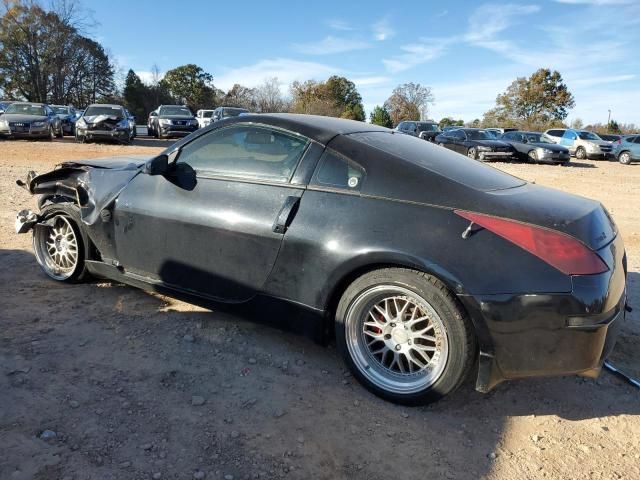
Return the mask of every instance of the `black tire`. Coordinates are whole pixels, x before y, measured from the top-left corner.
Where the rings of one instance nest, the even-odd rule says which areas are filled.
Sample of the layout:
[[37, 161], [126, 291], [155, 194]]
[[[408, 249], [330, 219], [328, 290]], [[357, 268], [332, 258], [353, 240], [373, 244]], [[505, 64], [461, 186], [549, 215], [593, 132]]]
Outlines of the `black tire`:
[[163, 138], [161, 132], [159, 125], [159, 124], [155, 126], [154, 127], [154, 137], [158, 139], [162, 139]]
[[49, 135], [45, 138], [49, 141], [53, 141], [55, 137], [55, 132], [53, 126], [50, 125], [49, 130]]
[[86, 139], [85, 140], [85, 136], [83, 136], [76, 134], [75, 137], [76, 142], [79, 143], [85, 143]]
[[626, 151], [623, 151], [618, 157], [619, 164], [620, 163], [624, 165], [630, 165], [632, 161], [630, 152]]
[[529, 162], [533, 163], [537, 163], [539, 160], [537, 154], [535, 150], [532, 150], [528, 152], [527, 157]]
[[586, 159], [587, 155], [586, 154], [586, 150], [582, 147], [578, 147], [576, 150], [575, 157], [576, 155], [576, 159], [582, 160]]
[[54, 280], [66, 283], [76, 283], [85, 280], [90, 276], [87, 271], [85, 262], [88, 242], [88, 238], [81, 227], [80, 210], [74, 203], [56, 203], [54, 204], [45, 204], [40, 212], [41, 217], [44, 221], [59, 217], [65, 218], [69, 223], [75, 235], [77, 242], [77, 261], [69, 275], [64, 278], [56, 278], [47, 267], [43, 264], [44, 260], [36, 244], [40, 240], [39, 236], [45, 233], [38, 230], [44, 227], [35, 226], [33, 232], [33, 246], [37, 261], [45, 274]]
[[62, 125], [60, 125], [58, 133], [56, 135], [57, 138], [62, 138], [64, 137], [64, 133]]
[[[406, 405], [421, 405], [434, 402], [451, 393], [461, 385], [473, 367], [476, 350], [476, 338], [469, 318], [457, 299], [441, 281], [434, 277], [425, 273], [403, 268], [387, 268], [370, 272], [356, 279], [344, 292], [337, 307], [335, 319], [335, 328], [337, 345], [353, 375], [369, 390], [380, 397], [393, 402]], [[367, 292], [378, 289], [384, 292], [384, 288], [396, 288], [411, 292], [429, 304], [444, 326], [447, 352], [443, 369], [432, 383], [417, 391], [402, 393], [383, 388], [372, 380], [370, 373], [377, 367], [372, 356], [370, 365], [363, 367], [358, 365], [357, 355], [350, 353], [354, 348], [351, 322], [363, 322], [365, 318], [369, 318], [368, 314], [356, 314], [358, 302]]]

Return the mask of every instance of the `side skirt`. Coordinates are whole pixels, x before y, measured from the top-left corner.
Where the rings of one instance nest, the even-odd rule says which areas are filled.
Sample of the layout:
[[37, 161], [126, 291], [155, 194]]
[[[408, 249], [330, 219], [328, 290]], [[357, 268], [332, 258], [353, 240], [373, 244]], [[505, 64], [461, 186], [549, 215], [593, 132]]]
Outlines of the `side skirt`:
[[261, 324], [302, 335], [320, 344], [325, 345], [330, 341], [329, 328], [330, 323], [322, 310], [318, 310], [311, 307], [288, 300], [263, 294], [258, 294], [248, 301], [243, 303], [226, 303], [210, 297], [193, 292], [181, 290], [158, 281], [126, 273], [122, 268], [97, 261], [87, 260], [86, 265], [87, 269], [92, 275], [119, 282], [148, 291], [162, 294], [215, 311], [220, 311], [241, 316], [255, 323]]

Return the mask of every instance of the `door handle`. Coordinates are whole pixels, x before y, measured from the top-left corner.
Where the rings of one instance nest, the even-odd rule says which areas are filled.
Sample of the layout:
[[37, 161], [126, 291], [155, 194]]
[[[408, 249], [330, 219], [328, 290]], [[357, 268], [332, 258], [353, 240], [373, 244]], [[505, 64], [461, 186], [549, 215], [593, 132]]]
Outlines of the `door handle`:
[[297, 211], [297, 208], [301, 197], [293, 196], [288, 196], [285, 201], [282, 207], [277, 216], [272, 228], [273, 232], [280, 234], [284, 234], [286, 231]]

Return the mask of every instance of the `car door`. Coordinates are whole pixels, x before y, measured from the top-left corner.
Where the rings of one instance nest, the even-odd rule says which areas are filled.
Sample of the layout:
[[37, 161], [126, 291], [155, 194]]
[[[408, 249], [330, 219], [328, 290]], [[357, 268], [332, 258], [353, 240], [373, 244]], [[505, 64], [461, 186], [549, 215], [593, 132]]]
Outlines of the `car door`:
[[640, 159], [640, 136], [636, 136], [633, 140], [633, 143], [629, 142], [631, 147], [632, 156], [635, 160]]
[[572, 131], [566, 130], [560, 140], [559, 144], [568, 148], [571, 154], [575, 154], [575, 145], [577, 137], [576, 133]]
[[184, 145], [173, 155], [173, 173], [163, 176], [138, 175], [119, 196], [115, 209], [117, 257], [121, 267], [130, 275], [143, 277], [152, 283], [159, 283], [184, 291], [193, 292], [225, 302], [242, 302], [251, 298], [262, 288], [276, 260], [285, 231], [294, 217], [304, 190], [303, 182], [293, 177], [298, 164], [320, 147], [301, 136], [275, 128], [251, 124], [236, 124], [207, 132]]
[[519, 156], [525, 156], [528, 152], [528, 145], [524, 142], [525, 138], [525, 134], [514, 132], [507, 132], [503, 136], [517, 151]]
[[467, 147], [466, 143], [467, 137], [465, 132], [461, 130], [454, 130], [453, 133], [453, 139], [452, 150], [465, 155], [467, 154]]

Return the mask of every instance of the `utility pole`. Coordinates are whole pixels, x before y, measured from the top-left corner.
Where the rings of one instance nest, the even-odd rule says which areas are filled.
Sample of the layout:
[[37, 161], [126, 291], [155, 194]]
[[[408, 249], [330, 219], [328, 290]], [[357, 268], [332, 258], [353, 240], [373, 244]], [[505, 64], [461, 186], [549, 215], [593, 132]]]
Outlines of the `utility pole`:
[[611, 111], [609, 108], [608, 113], [607, 129], [609, 127], [611, 119]]

